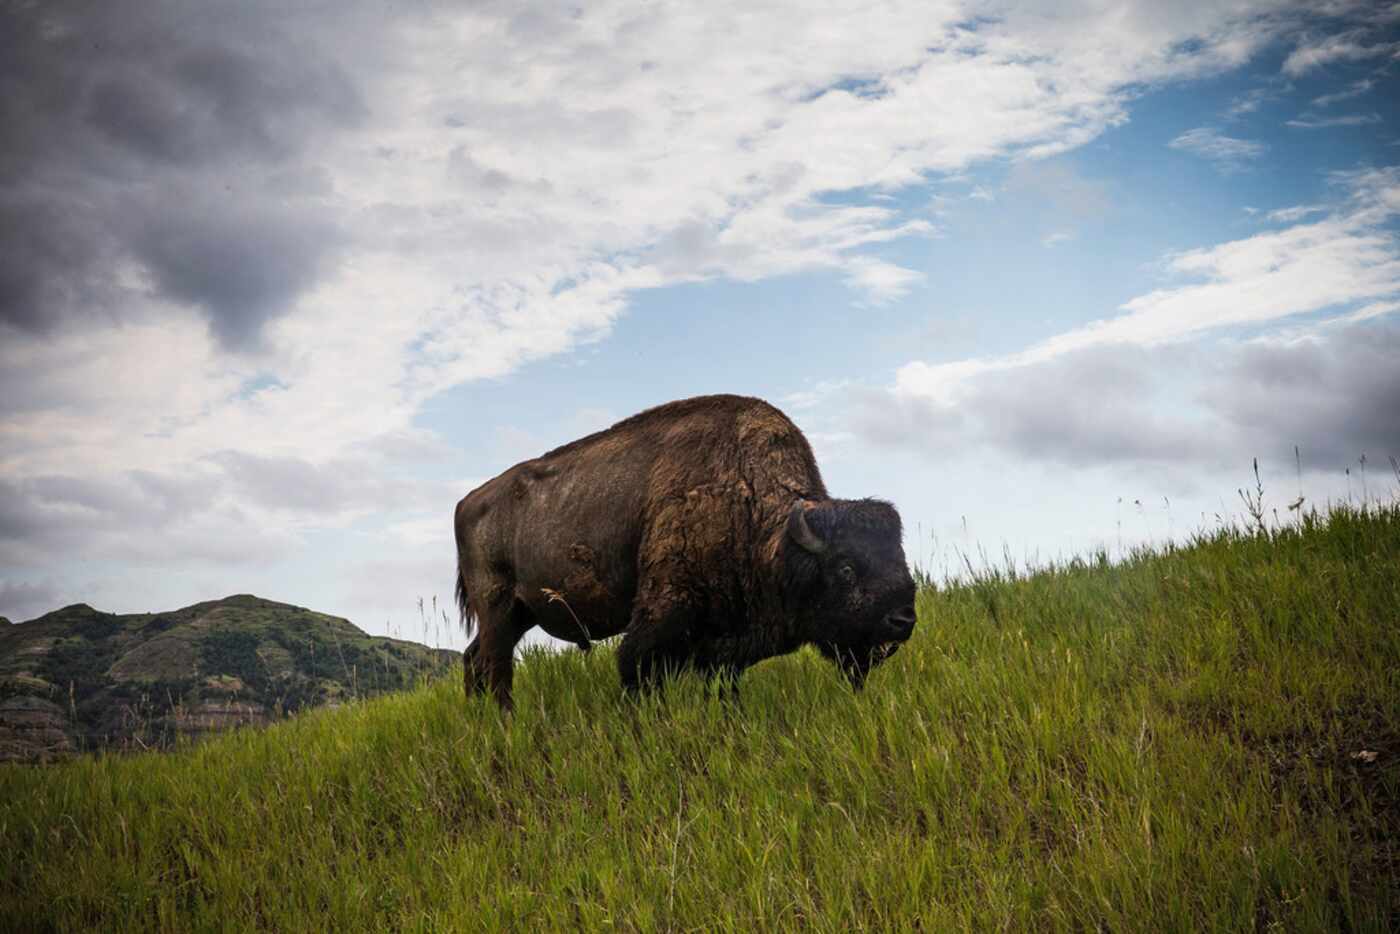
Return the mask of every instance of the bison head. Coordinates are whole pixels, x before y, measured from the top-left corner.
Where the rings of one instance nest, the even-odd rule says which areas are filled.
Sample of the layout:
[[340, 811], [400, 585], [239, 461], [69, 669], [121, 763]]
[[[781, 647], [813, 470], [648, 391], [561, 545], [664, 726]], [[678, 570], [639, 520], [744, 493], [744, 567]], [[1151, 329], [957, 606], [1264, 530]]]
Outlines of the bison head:
[[901, 521], [892, 504], [866, 499], [796, 503], [788, 517], [788, 577], [806, 636], [827, 657], [837, 663], [855, 688], [861, 687], [871, 668], [891, 655], [912, 633], [915, 623], [915, 585], [903, 553]]

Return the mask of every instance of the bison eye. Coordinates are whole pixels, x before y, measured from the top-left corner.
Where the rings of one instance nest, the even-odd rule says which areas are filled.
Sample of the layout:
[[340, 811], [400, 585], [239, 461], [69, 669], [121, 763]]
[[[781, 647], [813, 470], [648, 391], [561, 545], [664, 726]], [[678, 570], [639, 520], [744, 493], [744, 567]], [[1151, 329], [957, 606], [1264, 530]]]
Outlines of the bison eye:
[[853, 584], [856, 579], [856, 573], [854, 568], [849, 564], [843, 564], [838, 570], [838, 574], [842, 581], [848, 584]]

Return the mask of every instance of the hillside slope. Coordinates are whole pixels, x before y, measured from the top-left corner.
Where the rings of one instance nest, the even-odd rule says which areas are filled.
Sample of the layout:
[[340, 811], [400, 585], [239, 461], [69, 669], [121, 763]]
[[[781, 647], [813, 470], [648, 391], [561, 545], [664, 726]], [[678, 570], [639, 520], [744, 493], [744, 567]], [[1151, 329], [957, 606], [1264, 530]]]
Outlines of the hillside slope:
[[248, 595], [238, 595], [162, 613], [118, 615], [100, 612], [83, 603], [69, 606], [24, 623], [0, 628], [0, 760], [46, 761], [89, 750], [154, 747], [244, 724], [266, 724], [299, 709], [412, 686], [419, 676], [452, 665], [458, 656], [404, 641], [370, 637], [347, 620]]
[[635, 703], [621, 697], [611, 652], [531, 654], [516, 676], [516, 714], [506, 719], [484, 698], [465, 703], [455, 676], [403, 694], [308, 713], [263, 731], [242, 731], [167, 755], [82, 759], [53, 768], [0, 767], [0, 924], [22, 929], [520, 930], [617, 927], [626, 930], [883, 929], [1116, 930], [1392, 930], [1400, 917], [1400, 511], [1349, 512], [1263, 537], [1222, 530], [1187, 548], [1121, 563], [1083, 562], [1021, 578], [1004, 573], [920, 594], [915, 638], [857, 694], [811, 652], [772, 661], [747, 674], [734, 707], [688, 676]]

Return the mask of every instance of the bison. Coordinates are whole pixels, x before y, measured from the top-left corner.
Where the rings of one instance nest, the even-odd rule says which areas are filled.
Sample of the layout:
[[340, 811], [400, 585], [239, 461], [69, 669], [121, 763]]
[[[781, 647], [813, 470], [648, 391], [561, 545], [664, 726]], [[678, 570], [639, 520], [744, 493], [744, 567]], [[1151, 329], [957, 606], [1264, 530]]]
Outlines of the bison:
[[830, 499], [805, 436], [780, 410], [758, 398], [718, 395], [681, 400], [653, 408], [509, 469], [466, 495], [456, 506], [457, 601], [468, 635], [476, 623], [477, 635], [463, 654], [467, 695], [489, 689], [503, 708], [510, 709], [514, 646], [534, 626], [587, 650], [592, 641], [623, 633], [616, 655], [622, 683], [629, 690], [654, 682], [665, 672], [690, 667], [733, 684], [743, 668], [810, 643], [840, 667], [853, 686], [860, 689], [870, 669], [910, 637], [915, 625], [915, 587], [903, 550], [900, 518], [892, 505], [879, 499]]

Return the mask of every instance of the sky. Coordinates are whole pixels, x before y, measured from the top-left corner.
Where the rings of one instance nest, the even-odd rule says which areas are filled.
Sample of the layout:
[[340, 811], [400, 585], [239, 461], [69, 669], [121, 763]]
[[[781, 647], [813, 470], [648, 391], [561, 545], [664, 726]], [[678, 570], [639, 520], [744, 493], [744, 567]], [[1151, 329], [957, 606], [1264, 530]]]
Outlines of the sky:
[[593, 3], [165, 2], [97, 3], [7, 3], [0, 15], [0, 518], [0, 613], [17, 622], [77, 601], [115, 612], [159, 611], [243, 591], [347, 617], [366, 630], [455, 647], [466, 639], [444, 612], [455, 579], [452, 506], [473, 487], [515, 463], [660, 402], [716, 391], [760, 396], [782, 407], [811, 439], [833, 496], [889, 498], [903, 514], [909, 558], [937, 577], [985, 560], [1022, 567], [1164, 541], [1240, 518], [1257, 457], [1267, 510], [1396, 496], [1400, 428], [1400, 3], [1177, 2]]

